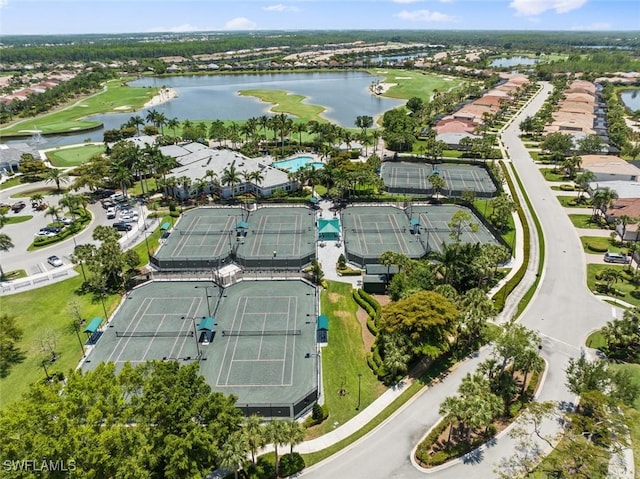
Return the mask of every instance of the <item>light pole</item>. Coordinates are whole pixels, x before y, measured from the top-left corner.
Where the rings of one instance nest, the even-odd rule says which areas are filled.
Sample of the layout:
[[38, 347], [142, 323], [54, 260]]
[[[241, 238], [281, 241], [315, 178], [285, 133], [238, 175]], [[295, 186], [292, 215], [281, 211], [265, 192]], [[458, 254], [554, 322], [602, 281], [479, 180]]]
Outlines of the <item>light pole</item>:
[[358, 401], [357, 405], [356, 410], [359, 410], [361, 403], [361, 385], [362, 373], [358, 373]]
[[75, 320], [73, 323], [74, 329], [76, 333], [79, 343], [80, 344], [83, 357], [84, 359], [86, 356], [84, 346], [84, 345], [82, 342], [79, 332], [78, 324]]
[[42, 360], [41, 364], [44, 370], [46, 377], [47, 380], [50, 380], [51, 378], [46, 367], [46, 360]]
[[196, 317], [188, 317], [182, 316], [181, 319], [183, 320], [187, 319], [191, 320], [194, 334], [194, 338], [196, 347], [197, 357], [199, 361], [201, 352], [200, 351], [197, 332], [195, 322]]
[[101, 290], [100, 297], [104, 314], [104, 316], [105, 322], [108, 318], [108, 316], [104, 301], [104, 295], [105, 291], [103, 290]]
[[200, 286], [196, 285], [195, 288], [198, 289], [204, 289], [205, 291], [205, 297], [207, 305], [208, 315], [210, 317], [212, 317], [209, 299], [211, 297], [208, 292], [208, 288], [213, 288], [213, 286]]

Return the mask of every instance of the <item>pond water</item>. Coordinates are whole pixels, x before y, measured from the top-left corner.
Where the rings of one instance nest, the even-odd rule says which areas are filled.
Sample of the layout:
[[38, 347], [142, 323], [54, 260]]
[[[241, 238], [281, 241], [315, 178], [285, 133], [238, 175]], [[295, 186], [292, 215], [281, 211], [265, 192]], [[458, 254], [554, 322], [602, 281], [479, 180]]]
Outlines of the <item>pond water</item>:
[[633, 89], [631, 90], [625, 90], [621, 91], [620, 96], [621, 100], [627, 108], [633, 111], [640, 111], [640, 89]]
[[[327, 107], [323, 117], [343, 127], [354, 127], [356, 116], [365, 115], [376, 118], [388, 110], [401, 105], [406, 102], [373, 95], [367, 90], [371, 82], [383, 79], [364, 72], [344, 72], [286, 73], [223, 75], [200, 75], [142, 79], [131, 82], [131, 86], [154, 87], [170, 86], [177, 92], [178, 97], [153, 109], [163, 113], [167, 119], [176, 118], [181, 121], [188, 119], [194, 121], [209, 119], [242, 120], [267, 114], [271, 105], [263, 103], [255, 97], [242, 97], [237, 94], [239, 90], [259, 89], [284, 90], [309, 97], [303, 102]], [[104, 123], [104, 128], [94, 131], [75, 134], [42, 137], [36, 148], [45, 148], [89, 141], [103, 141], [103, 130], [118, 128], [136, 114], [145, 119], [148, 108], [134, 112], [101, 114], [87, 117]]]
[[510, 67], [520, 65], [532, 65], [536, 64], [540, 60], [531, 58], [519, 56], [513, 57], [505, 57], [494, 59], [490, 64], [490, 66], [495, 67]]

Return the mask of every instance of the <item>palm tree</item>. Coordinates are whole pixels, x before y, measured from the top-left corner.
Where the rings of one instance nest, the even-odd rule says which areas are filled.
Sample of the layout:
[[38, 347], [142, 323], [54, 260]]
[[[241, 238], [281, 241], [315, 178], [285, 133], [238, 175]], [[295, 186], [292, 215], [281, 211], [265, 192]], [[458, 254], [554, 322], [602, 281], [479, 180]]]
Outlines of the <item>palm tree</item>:
[[434, 191], [433, 197], [438, 198], [441, 190], [446, 187], [446, 183], [444, 179], [438, 174], [433, 174], [428, 177], [428, 180], [432, 187]]
[[40, 206], [44, 200], [44, 198], [43, 194], [39, 193], [36, 193], [30, 196], [30, 200], [32, 204], [37, 204], [35, 205]]
[[152, 109], [147, 112], [147, 114], [145, 118], [147, 123], [150, 123], [154, 125], [156, 124], [156, 119], [158, 114], [160, 114], [154, 109]]
[[[0, 234], [0, 251], [8, 252], [10, 249], [14, 247], [14, 244], [13, 244], [11, 239], [7, 234], [1, 233]], [[5, 276], [1, 266], [0, 267], [0, 280], [4, 280]]]
[[45, 177], [45, 183], [55, 182], [56, 186], [56, 189], [59, 193], [60, 189], [60, 182], [65, 182], [66, 183], [69, 179], [69, 175], [64, 172], [64, 171], [57, 168], [51, 168], [46, 171]]
[[180, 126], [180, 122], [177, 117], [168, 120], [166, 124], [168, 128], [169, 128], [173, 131], [174, 141], [175, 143], [175, 138], [177, 137], [176, 133], [176, 129]]
[[447, 439], [447, 445], [451, 445], [450, 444], [453, 428], [453, 424], [454, 420], [459, 421], [460, 419], [460, 398], [455, 396], [451, 396], [446, 398], [441, 404], [439, 410], [439, 414], [443, 416], [448, 419], [449, 425], [449, 431]]
[[304, 439], [304, 429], [299, 422], [293, 420], [285, 421], [285, 432], [287, 437], [287, 441], [290, 445], [290, 454], [293, 454], [293, 450], [294, 446], [301, 443]]
[[75, 219], [75, 209], [80, 205], [80, 201], [77, 195], [69, 194], [70, 193], [65, 193], [58, 203], [62, 206], [65, 206], [68, 210], [73, 219]]
[[299, 146], [302, 147], [302, 135], [303, 133], [307, 133], [307, 130], [308, 126], [306, 122], [298, 122], [293, 125], [293, 132], [298, 133], [299, 137]]
[[229, 185], [231, 188], [231, 195], [233, 199], [235, 191], [235, 185], [241, 181], [241, 177], [235, 166], [235, 159], [231, 164], [223, 170], [223, 174], [220, 182], [224, 185]]
[[378, 152], [377, 151], [378, 144], [379, 142], [380, 137], [381, 139], [382, 134], [379, 130], [375, 130], [371, 133], [372, 139], [373, 137], [374, 153]]
[[262, 423], [262, 419], [258, 415], [253, 415], [245, 419], [242, 430], [247, 442], [251, 453], [252, 463], [256, 464], [256, 453], [260, 448], [264, 447], [266, 439], [265, 436], [265, 427]]
[[60, 208], [54, 205], [51, 205], [46, 211], [45, 215], [51, 215], [52, 218], [52, 222], [54, 222], [58, 216], [60, 211]]
[[614, 201], [619, 197], [616, 191], [608, 187], [597, 189], [597, 191], [594, 194], [592, 200], [592, 204], [594, 211], [594, 217], [598, 209], [605, 216], [607, 211], [611, 206], [612, 208]]
[[132, 185], [134, 181], [134, 177], [131, 169], [126, 166], [122, 161], [117, 161], [112, 163], [109, 174], [112, 181], [119, 185], [124, 195], [127, 196], [127, 188]]
[[589, 188], [590, 183], [596, 180], [595, 174], [589, 170], [584, 170], [577, 175], [574, 181], [576, 185], [578, 185], [580, 192], [578, 197], [578, 201], [582, 200], [583, 195]]
[[278, 446], [283, 446], [288, 443], [288, 435], [286, 422], [281, 420], [272, 420], [267, 426], [265, 432], [265, 437], [268, 442], [274, 444], [276, 477], [278, 476]]
[[233, 470], [235, 479], [238, 479], [238, 471], [243, 468], [244, 463], [246, 459], [246, 455], [248, 451], [248, 444], [246, 438], [241, 433], [236, 431], [229, 436], [222, 446], [217, 455], [221, 467]]
[[138, 115], [134, 116], [132, 116], [129, 121], [130, 124], [136, 128], [137, 136], [140, 136], [140, 127], [145, 125], [145, 123], [143, 118]]

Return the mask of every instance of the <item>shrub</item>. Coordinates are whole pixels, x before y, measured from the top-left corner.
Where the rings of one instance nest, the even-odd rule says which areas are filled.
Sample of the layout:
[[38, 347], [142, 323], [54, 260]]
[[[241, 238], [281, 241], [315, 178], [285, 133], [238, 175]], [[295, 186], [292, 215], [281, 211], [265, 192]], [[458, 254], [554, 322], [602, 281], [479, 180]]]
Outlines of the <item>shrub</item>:
[[588, 242], [586, 245], [588, 250], [599, 253], [605, 253], [607, 252], [609, 248], [608, 244], [603, 243], [599, 242]]
[[376, 343], [373, 348], [373, 359], [375, 363], [378, 367], [379, 368], [383, 365], [383, 361], [379, 352], [379, 347], [377, 343]]
[[283, 455], [280, 460], [279, 465], [279, 476], [284, 477], [290, 476], [304, 469], [305, 465], [304, 460], [300, 454], [296, 452], [291, 453]]
[[317, 402], [313, 405], [312, 410], [312, 420], [321, 422], [324, 418], [322, 406], [318, 403]]
[[346, 259], [344, 255], [345, 254], [340, 254], [340, 255], [337, 262], [339, 270], [340, 269], [344, 269], [346, 266]]
[[377, 375], [378, 368], [373, 359], [373, 355], [371, 353], [367, 353], [366, 356], [367, 363], [372, 372]]
[[258, 457], [256, 465], [251, 464], [245, 469], [247, 479], [272, 479], [275, 475], [275, 467], [273, 463], [275, 457], [272, 455], [265, 455]]
[[576, 188], [572, 185], [567, 184], [563, 184], [561, 185], [560, 186], [560, 190], [565, 191], [574, 191], [575, 189]]

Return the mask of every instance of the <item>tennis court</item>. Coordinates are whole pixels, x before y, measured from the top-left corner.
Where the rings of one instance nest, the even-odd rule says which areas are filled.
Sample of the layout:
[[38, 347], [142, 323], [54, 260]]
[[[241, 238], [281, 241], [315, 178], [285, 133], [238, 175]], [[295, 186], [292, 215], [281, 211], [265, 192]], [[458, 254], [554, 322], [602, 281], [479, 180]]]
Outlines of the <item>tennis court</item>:
[[394, 162], [386, 162], [382, 164], [381, 177], [388, 191], [394, 193], [402, 193], [424, 195], [431, 195], [435, 193], [428, 179], [432, 174], [438, 174], [445, 182], [445, 186], [440, 192], [446, 196], [461, 196], [463, 191], [472, 191], [481, 197], [493, 197], [496, 193], [496, 187], [485, 166], [462, 163], [445, 163], [433, 165], [426, 163]]
[[349, 261], [362, 266], [379, 262], [379, 258], [382, 253], [389, 251], [400, 253], [415, 259], [422, 257], [426, 251], [419, 235], [412, 234], [409, 218], [403, 209], [388, 205], [378, 205], [376, 206], [350, 206], [344, 209], [341, 213], [342, 231], [347, 257]]
[[236, 244], [237, 226], [247, 219], [247, 212], [242, 208], [235, 208], [199, 208], [183, 213], [177, 222], [166, 241], [154, 256], [161, 262], [196, 267], [195, 262], [204, 263], [199, 267], [218, 267], [231, 253]]
[[127, 361], [135, 364], [154, 359], [161, 360], [196, 361], [200, 352], [200, 372], [213, 390], [238, 396], [238, 405], [245, 413], [271, 416], [294, 417], [312, 405], [318, 395], [318, 376], [316, 350], [316, 319], [318, 315], [316, 289], [308, 283], [298, 280], [279, 281], [242, 281], [222, 289], [210, 282], [153, 282], [132, 291], [122, 304], [83, 365], [83, 369], [94, 369], [100, 362], [113, 361], [119, 369]]
[[472, 222], [478, 225], [476, 232], [472, 231], [470, 227], [465, 227], [459, 240], [463, 243], [491, 243], [500, 244], [491, 233], [474, 214], [470, 209], [455, 205], [418, 205], [412, 204], [407, 211], [412, 220], [417, 221], [421, 237], [427, 247], [427, 251], [432, 251], [443, 252], [442, 243], [448, 244], [454, 241], [450, 236], [451, 230], [449, 226], [453, 215], [457, 212], [463, 210], [469, 213], [473, 218]]
[[247, 223], [246, 235], [240, 239], [236, 252], [236, 261], [243, 266], [247, 267], [268, 269], [291, 268], [299, 269], [310, 263], [315, 256], [315, 213], [307, 207], [262, 207], [250, 213]]

